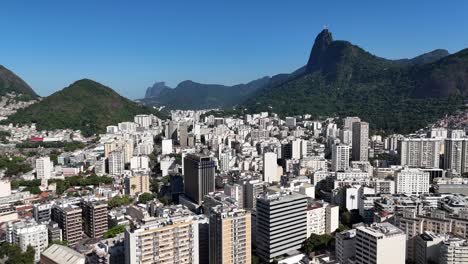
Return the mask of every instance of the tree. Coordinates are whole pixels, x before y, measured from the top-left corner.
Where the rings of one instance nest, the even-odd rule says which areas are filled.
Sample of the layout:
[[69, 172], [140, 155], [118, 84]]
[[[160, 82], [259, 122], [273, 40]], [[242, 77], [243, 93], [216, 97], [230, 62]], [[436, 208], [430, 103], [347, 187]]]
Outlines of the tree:
[[117, 225], [107, 230], [103, 235], [103, 237], [107, 239], [108, 238], [112, 238], [116, 236], [117, 234], [122, 233], [125, 231], [125, 226], [119, 225]]
[[34, 262], [35, 251], [33, 247], [29, 245], [27, 248], [26, 252], [22, 252], [21, 248], [19, 246], [15, 244], [3, 243], [0, 247], [0, 258], [4, 258], [6, 255], [7, 259], [4, 263], [7, 264], [33, 264]]
[[135, 184], [132, 184], [131, 187], [132, 191], [134, 192], [136, 188], [137, 188]]
[[315, 234], [311, 234], [311, 236], [304, 241], [303, 244], [303, 249], [306, 253], [308, 255], [313, 252], [316, 251], [328, 249], [332, 244], [334, 240], [334, 237], [328, 234], [320, 235]]
[[144, 193], [139, 196], [138, 203], [146, 204], [149, 201], [153, 200], [156, 197], [151, 193], [146, 192]]

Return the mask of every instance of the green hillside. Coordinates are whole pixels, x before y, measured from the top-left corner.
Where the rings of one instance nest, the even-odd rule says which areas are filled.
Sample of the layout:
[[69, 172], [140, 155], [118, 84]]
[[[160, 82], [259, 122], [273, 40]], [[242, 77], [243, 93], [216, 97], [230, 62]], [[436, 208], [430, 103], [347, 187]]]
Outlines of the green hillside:
[[13, 92], [18, 95], [22, 95], [22, 98], [26, 100], [29, 99], [33, 99], [37, 97], [37, 95], [29, 85], [23, 80], [14, 73], [8, 69], [1, 65], [0, 66], [0, 96]]
[[341, 116], [356, 115], [371, 123], [372, 127], [390, 132], [410, 132], [423, 127], [440, 117], [463, 107], [463, 100], [468, 92], [468, 49], [445, 57], [443, 52], [430, 53], [426, 56], [419, 56], [413, 60], [395, 61], [385, 59], [372, 55], [359, 47], [345, 41], [333, 41], [330, 31], [325, 30], [317, 36], [305, 73], [291, 80], [276, 86], [259, 90], [243, 104], [242, 108], [250, 112], [265, 111], [271, 111], [285, 115], [291, 115], [309, 113], [317, 117], [322, 116]]
[[28, 124], [35, 122], [38, 128], [42, 130], [71, 128], [69, 129], [81, 130], [83, 134], [90, 135], [100, 132], [104, 132], [107, 125], [115, 124], [124, 121], [132, 121], [135, 114], [145, 114], [154, 113], [154, 110], [140, 105], [132, 101], [121, 96], [110, 88], [91, 80], [85, 79], [77, 81], [64, 89], [45, 98], [41, 101], [17, 112], [6, 120], [7, 123], [22, 124]]

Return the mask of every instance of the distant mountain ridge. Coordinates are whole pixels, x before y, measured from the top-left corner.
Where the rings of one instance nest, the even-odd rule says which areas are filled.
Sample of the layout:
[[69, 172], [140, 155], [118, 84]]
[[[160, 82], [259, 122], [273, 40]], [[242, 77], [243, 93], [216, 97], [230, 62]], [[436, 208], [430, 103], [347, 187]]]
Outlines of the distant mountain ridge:
[[25, 108], [10, 116], [3, 123], [25, 124], [36, 123], [39, 130], [65, 129], [68, 128], [76, 130], [81, 130], [83, 134], [88, 136], [97, 133], [105, 132], [106, 126], [116, 124], [120, 122], [133, 120], [134, 116], [138, 114], [147, 114], [151, 113], [158, 114], [154, 110], [136, 103], [128, 99], [121, 96], [112, 89], [92, 80], [86, 79], [82, 79], [61, 90], [56, 92], [37, 103]]
[[30, 97], [32, 99], [38, 97], [34, 90], [23, 80], [18, 76], [10, 70], [1, 65], [0, 66], [0, 96], [13, 92], [17, 94], [17, 95], [21, 94], [21, 95]]
[[237, 109], [245, 109], [249, 112], [270, 111], [285, 115], [292, 115], [308, 113], [317, 116], [336, 116], [357, 115], [370, 122], [374, 129], [398, 132], [411, 132], [426, 125], [440, 117], [463, 107], [463, 99], [468, 96], [468, 49], [449, 55], [447, 51], [437, 50], [418, 56], [412, 59], [390, 60], [378, 57], [347, 41], [334, 40], [330, 31], [324, 29], [316, 38], [304, 72], [281, 84], [258, 90]]

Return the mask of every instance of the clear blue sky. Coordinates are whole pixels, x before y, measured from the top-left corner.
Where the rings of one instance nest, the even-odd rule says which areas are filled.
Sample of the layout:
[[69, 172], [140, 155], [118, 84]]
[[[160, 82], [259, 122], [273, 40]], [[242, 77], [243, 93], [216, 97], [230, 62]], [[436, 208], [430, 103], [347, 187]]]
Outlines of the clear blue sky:
[[0, 2], [0, 63], [14, 71], [26, 81], [42, 96], [48, 95], [81, 78], [90, 78], [112, 87], [121, 94], [130, 98], [143, 97], [146, 88], [156, 81], [165, 81], [172, 86], [183, 80], [189, 79], [200, 82], [231, 84], [245, 82], [263, 76], [292, 71], [306, 63], [315, 36], [327, 24], [336, 39], [348, 40], [377, 55], [388, 58], [412, 57], [437, 48], [444, 48], [454, 52], [468, 47], [468, 1], [376, 1], [254, 0], [206, 0], [128, 1], [92, 0], [66, 1], [9, 0]]

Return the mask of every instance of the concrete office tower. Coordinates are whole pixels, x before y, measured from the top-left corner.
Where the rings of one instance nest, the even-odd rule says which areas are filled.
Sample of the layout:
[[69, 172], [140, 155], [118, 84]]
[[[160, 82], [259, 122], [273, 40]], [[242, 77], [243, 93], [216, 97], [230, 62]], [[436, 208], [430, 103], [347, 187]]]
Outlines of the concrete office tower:
[[135, 156], [131, 158], [130, 164], [130, 168], [133, 170], [149, 170], [149, 160], [148, 156]]
[[51, 217], [51, 213], [52, 205], [51, 203], [46, 203], [44, 204], [34, 204], [33, 209], [33, 216], [37, 223], [44, 223], [50, 221]]
[[404, 166], [426, 168], [439, 168], [439, 157], [441, 149], [441, 140], [432, 138], [404, 138], [399, 140], [398, 141], [398, 152], [401, 166]]
[[344, 124], [343, 128], [348, 129], [352, 129], [352, 124], [356, 122], [361, 122], [361, 119], [358, 117], [346, 117], [343, 122]]
[[373, 224], [370, 226], [362, 226], [356, 228], [356, 249], [355, 264], [366, 264], [370, 263], [381, 264], [386, 264], [405, 263], [406, 237], [405, 233], [396, 227], [389, 223], [381, 223], [377, 224]]
[[74, 246], [83, 238], [82, 219], [82, 209], [77, 206], [69, 204], [55, 204], [52, 209], [52, 220], [57, 223], [62, 230], [62, 234], [63, 240], [68, 241], [69, 246]]
[[177, 126], [176, 122], [172, 121], [169, 121], [166, 126], [166, 139], [168, 139], [177, 140]]
[[209, 263], [216, 264], [229, 263], [238, 264], [251, 263], [251, 228], [252, 230], [250, 212], [240, 209], [220, 205], [210, 209], [209, 232]]
[[430, 184], [429, 183], [430, 179], [429, 172], [425, 171], [421, 169], [411, 168], [405, 168], [395, 172], [395, 190], [397, 194], [405, 194], [409, 195], [418, 194], [424, 194], [429, 193]]
[[108, 212], [107, 207], [107, 203], [103, 201], [94, 201], [89, 199], [87, 200], [82, 200], [81, 203], [83, 224], [84, 226], [84, 233], [88, 236], [92, 238], [100, 238], [108, 229], [108, 223], [107, 214]]
[[468, 241], [464, 239], [453, 237], [441, 242], [440, 251], [439, 264], [453, 264], [468, 263]]
[[308, 204], [307, 209], [307, 233], [306, 237], [308, 237], [312, 234], [316, 234], [320, 235], [333, 233], [339, 226], [339, 206], [333, 205], [325, 202], [315, 201]]
[[199, 239], [198, 222], [191, 214], [185, 216], [175, 217], [163, 217], [144, 225], [139, 226], [133, 230], [126, 229], [125, 234], [125, 264], [146, 263], [190, 263], [199, 264]]
[[366, 122], [355, 122], [353, 123], [352, 124], [352, 157], [353, 161], [368, 161], [368, 152], [369, 130], [369, 124]]
[[185, 147], [188, 146], [188, 128], [187, 124], [183, 123], [182, 123], [180, 124], [179, 125], [179, 144], [181, 147]]
[[349, 170], [350, 149], [351, 148], [347, 145], [338, 143], [334, 143], [332, 147], [332, 169], [334, 172], [339, 171], [345, 171]]
[[53, 162], [51, 162], [49, 157], [42, 157], [35, 160], [35, 166], [37, 177], [37, 179], [50, 179], [52, 175], [53, 167]]
[[140, 126], [140, 127], [149, 128], [151, 126], [152, 122], [152, 116], [148, 115], [136, 115], [134, 118], [134, 122]]
[[[439, 259], [440, 249], [441, 243], [444, 239], [444, 236], [436, 234], [432, 232], [427, 231], [422, 234], [415, 237], [414, 242], [415, 246], [414, 263], [419, 264], [433, 263], [437, 263]], [[410, 241], [407, 242], [410, 243]]]
[[460, 175], [468, 171], [468, 138], [447, 138], [445, 141], [444, 169], [451, 170]]
[[189, 198], [194, 202], [200, 205], [202, 202], [205, 195], [215, 190], [215, 171], [216, 165], [212, 158], [208, 156], [203, 156], [192, 154], [187, 154], [184, 159], [184, 189], [185, 195]]
[[139, 193], [151, 192], [150, 191], [150, 176], [146, 174], [139, 174], [141, 175], [136, 175], [124, 178], [125, 188], [126, 194], [133, 196]]
[[263, 181], [268, 183], [279, 182], [280, 179], [278, 175], [277, 154], [272, 152], [265, 152], [263, 156]]
[[305, 195], [292, 192], [277, 192], [271, 193], [265, 192], [257, 198], [256, 237], [257, 253], [262, 262], [270, 262], [275, 258], [281, 256], [290, 251], [300, 249], [303, 242], [306, 238], [307, 217], [306, 213], [307, 205], [307, 199]]
[[163, 139], [162, 142], [162, 153], [163, 155], [167, 155], [173, 153], [172, 140], [173, 139]]
[[35, 252], [34, 260], [37, 262], [40, 260], [40, 256], [43, 251], [47, 248], [48, 244], [48, 239], [47, 226], [44, 224], [38, 224], [33, 221], [28, 222], [18, 222], [13, 224], [9, 223], [7, 226], [7, 230], [8, 234], [7, 236], [9, 244], [15, 244], [19, 246], [23, 252], [26, 252], [28, 246], [30, 245], [34, 248]]
[[108, 161], [109, 173], [109, 174], [117, 176], [123, 175], [125, 163], [124, 162], [124, 157], [123, 152], [118, 150], [114, 150], [109, 153]]
[[40, 257], [40, 263], [43, 264], [85, 264], [86, 260], [86, 257], [78, 252], [66, 246], [59, 245], [53, 244], [42, 253]]
[[336, 257], [337, 261], [341, 264], [346, 264], [350, 263], [349, 260], [350, 259], [354, 257], [356, 252], [356, 232], [355, 228], [350, 230], [344, 231], [340, 233], [337, 232], [335, 236], [336, 240], [335, 245]]

